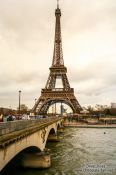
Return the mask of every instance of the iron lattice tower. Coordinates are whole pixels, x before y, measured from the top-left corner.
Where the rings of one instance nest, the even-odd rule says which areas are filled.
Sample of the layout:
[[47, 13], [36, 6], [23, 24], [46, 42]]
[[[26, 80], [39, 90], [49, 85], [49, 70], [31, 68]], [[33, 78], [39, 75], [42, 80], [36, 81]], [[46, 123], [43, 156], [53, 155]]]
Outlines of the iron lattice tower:
[[[58, 0], [57, 1], [57, 7], [55, 11], [56, 21], [55, 29], [55, 33], [54, 48], [52, 66], [48, 69], [50, 69], [50, 73], [46, 84], [45, 88], [41, 90], [41, 96], [39, 97], [32, 110], [32, 112], [40, 114], [46, 114], [49, 107], [51, 105], [58, 102], [62, 102], [66, 104], [71, 107], [74, 113], [80, 113], [80, 112], [82, 109], [80, 105], [74, 95], [74, 89], [70, 87], [70, 85], [67, 76], [67, 69], [64, 65], [62, 47], [61, 28], [60, 21], [61, 13], [61, 9], [60, 11]], [[62, 84], [63, 88], [55, 88], [56, 82], [56, 81], [59, 77], [62, 81]]]

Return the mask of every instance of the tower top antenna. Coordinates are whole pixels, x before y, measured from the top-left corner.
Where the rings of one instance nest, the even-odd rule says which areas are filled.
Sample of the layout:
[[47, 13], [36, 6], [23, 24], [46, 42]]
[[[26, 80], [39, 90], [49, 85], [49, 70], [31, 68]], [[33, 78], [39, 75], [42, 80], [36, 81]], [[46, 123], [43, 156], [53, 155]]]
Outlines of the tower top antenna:
[[57, 9], [59, 9], [59, 0], [57, 0]]

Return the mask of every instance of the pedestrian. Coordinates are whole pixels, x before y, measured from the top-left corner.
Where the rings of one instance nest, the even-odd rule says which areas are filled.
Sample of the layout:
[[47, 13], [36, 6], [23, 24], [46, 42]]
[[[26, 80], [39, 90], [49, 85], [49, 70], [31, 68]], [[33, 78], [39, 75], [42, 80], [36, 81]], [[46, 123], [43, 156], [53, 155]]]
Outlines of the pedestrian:
[[9, 121], [13, 121], [12, 115], [9, 115], [8, 120]]
[[0, 122], [3, 122], [3, 114], [1, 114], [0, 117]]

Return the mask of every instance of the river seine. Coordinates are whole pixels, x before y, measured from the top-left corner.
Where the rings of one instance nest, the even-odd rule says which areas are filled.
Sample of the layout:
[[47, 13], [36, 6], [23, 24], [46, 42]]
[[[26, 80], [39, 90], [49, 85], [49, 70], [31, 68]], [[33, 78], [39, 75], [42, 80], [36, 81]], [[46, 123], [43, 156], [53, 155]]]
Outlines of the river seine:
[[13, 173], [12, 171], [12, 175], [116, 175], [116, 129], [105, 129], [85, 128], [66, 128], [64, 133], [60, 142], [52, 143], [48, 143], [46, 147], [51, 149], [52, 166], [50, 168], [46, 170], [20, 169]]

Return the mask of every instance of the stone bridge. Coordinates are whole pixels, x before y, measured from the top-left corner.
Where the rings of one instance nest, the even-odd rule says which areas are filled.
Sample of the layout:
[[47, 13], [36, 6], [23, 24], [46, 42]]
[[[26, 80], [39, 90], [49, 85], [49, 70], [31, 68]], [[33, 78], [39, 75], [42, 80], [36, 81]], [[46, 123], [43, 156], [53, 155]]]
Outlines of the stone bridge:
[[4, 123], [0, 123], [0, 171], [18, 154], [24, 150], [25, 150], [32, 147], [36, 147], [38, 150], [43, 151], [45, 148], [48, 137], [51, 134], [57, 134], [57, 130], [62, 126], [63, 118], [59, 117], [53, 117], [51, 118], [41, 119], [37, 120], [23, 121], [16, 121]]

